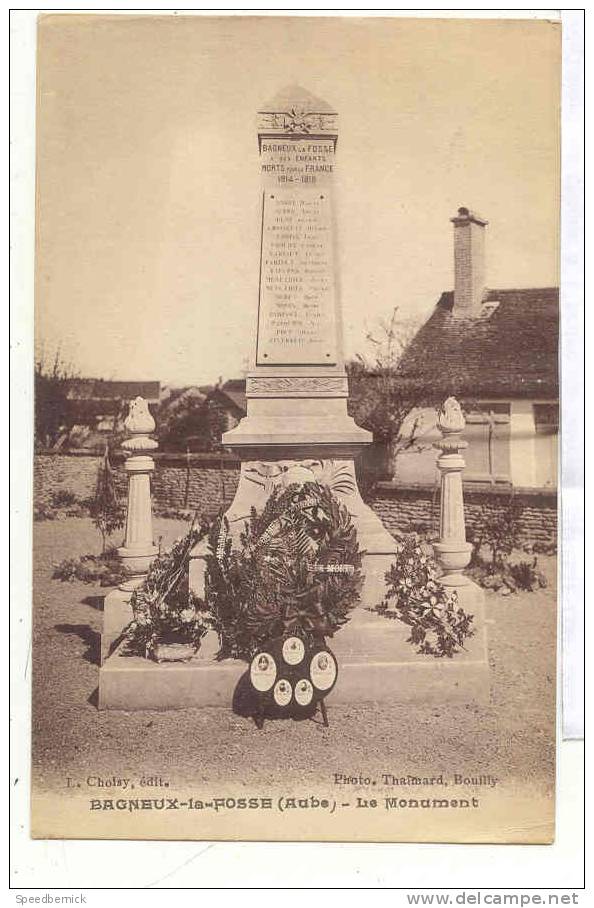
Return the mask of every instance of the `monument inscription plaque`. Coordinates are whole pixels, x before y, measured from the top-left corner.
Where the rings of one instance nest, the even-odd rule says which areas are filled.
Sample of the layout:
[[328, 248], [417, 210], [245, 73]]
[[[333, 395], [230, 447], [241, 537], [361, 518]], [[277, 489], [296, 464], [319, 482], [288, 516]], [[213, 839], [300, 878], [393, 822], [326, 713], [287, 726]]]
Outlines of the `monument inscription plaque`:
[[274, 116], [261, 113], [266, 128], [277, 131], [270, 138], [261, 133], [259, 142], [262, 179], [262, 228], [256, 366], [289, 365], [335, 365], [337, 361], [336, 300], [332, 192], [336, 135], [308, 136], [308, 130], [335, 127], [336, 114], [320, 113], [297, 115], [294, 106], [288, 114]]

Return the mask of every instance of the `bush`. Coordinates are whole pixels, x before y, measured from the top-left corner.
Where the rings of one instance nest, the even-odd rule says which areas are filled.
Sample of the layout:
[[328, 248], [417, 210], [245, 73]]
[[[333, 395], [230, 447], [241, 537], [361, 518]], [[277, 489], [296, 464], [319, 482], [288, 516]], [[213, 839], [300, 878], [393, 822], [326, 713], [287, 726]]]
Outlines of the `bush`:
[[89, 516], [90, 510], [90, 503], [88, 499], [78, 499], [76, 495], [69, 490], [61, 489], [52, 494], [50, 504], [42, 503], [34, 507], [33, 514], [34, 521], [55, 520], [61, 520], [67, 517], [85, 517]]
[[538, 560], [535, 556], [533, 562], [521, 561], [517, 563], [509, 565], [509, 571], [518, 589], [529, 591], [533, 591], [547, 586], [547, 581], [544, 575], [537, 567]]
[[102, 540], [102, 553], [106, 553], [106, 545], [107, 537], [117, 530], [123, 527], [126, 519], [126, 509], [119, 498], [115, 484], [114, 473], [110, 463], [108, 446], [106, 445], [104, 456], [98, 470], [97, 480], [94, 498], [90, 502], [89, 510], [95, 525], [101, 534]]
[[52, 493], [51, 500], [51, 506], [55, 509], [63, 509], [80, 503], [75, 493], [67, 489], [60, 489]]
[[511, 499], [507, 507], [502, 511], [498, 510], [494, 512], [487, 508], [483, 507], [478, 518], [468, 533], [468, 540], [473, 546], [471, 565], [479, 566], [484, 563], [480, 551], [485, 547], [490, 550], [491, 560], [491, 573], [502, 570], [514, 548], [518, 548], [520, 543], [519, 534], [519, 522], [524, 508], [516, 501]]
[[77, 580], [87, 583], [99, 583], [102, 587], [113, 586], [118, 586], [126, 577], [122, 563], [118, 556], [115, 548], [110, 548], [100, 555], [88, 554], [75, 558], [66, 559], [55, 566], [52, 577], [67, 583]]
[[522, 590], [531, 592], [547, 586], [547, 579], [537, 566], [537, 557], [532, 562], [522, 561], [514, 563], [501, 563], [495, 568], [491, 562], [479, 561], [470, 568], [467, 573], [482, 587], [506, 595]]
[[67, 582], [71, 582], [77, 579], [77, 573], [80, 563], [78, 558], [70, 558], [65, 560], [54, 566], [54, 570], [52, 575], [52, 579], [58, 579]]
[[536, 554], [551, 555], [557, 555], [557, 546], [556, 542], [535, 542], [532, 546], [532, 552]]
[[33, 517], [34, 521], [54, 520], [58, 513], [49, 505], [45, 504], [41, 504], [33, 508]]
[[195, 515], [194, 511], [189, 509], [182, 509], [167, 507], [160, 507], [157, 505], [153, 507], [153, 515], [164, 518], [190, 522], [194, 519]]

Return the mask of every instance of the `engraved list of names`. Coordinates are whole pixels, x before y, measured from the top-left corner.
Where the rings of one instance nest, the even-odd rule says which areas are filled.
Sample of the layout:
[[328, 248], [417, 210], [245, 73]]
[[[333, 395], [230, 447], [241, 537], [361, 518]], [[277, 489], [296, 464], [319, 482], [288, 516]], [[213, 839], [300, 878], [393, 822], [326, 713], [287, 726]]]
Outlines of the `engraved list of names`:
[[332, 141], [302, 139], [280, 140], [262, 140], [261, 155], [264, 191], [263, 196], [261, 260], [257, 355], [257, 365], [333, 365], [336, 361], [335, 289], [330, 185], [334, 163], [334, 146]]

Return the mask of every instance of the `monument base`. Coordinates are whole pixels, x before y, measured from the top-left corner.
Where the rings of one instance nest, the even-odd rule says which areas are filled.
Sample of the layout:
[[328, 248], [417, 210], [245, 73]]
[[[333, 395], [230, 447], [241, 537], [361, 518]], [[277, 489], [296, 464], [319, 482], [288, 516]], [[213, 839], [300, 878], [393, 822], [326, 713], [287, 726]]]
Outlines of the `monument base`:
[[133, 614], [130, 602], [132, 591], [118, 588], [110, 592], [104, 597], [103, 616], [103, 625], [101, 637], [101, 665], [103, 665], [108, 656], [113, 645], [120, 636], [122, 632], [132, 620]]
[[[462, 652], [450, 659], [419, 655], [407, 640], [410, 629], [397, 620], [383, 617], [362, 608], [356, 609], [350, 621], [328, 644], [337, 657], [339, 668], [338, 681], [328, 700], [329, 704], [346, 705], [362, 702], [386, 703], [485, 704], [489, 702], [490, 688], [482, 590], [472, 583], [458, 591], [461, 606], [474, 616], [475, 633]], [[125, 644], [121, 644], [100, 669], [99, 709], [160, 710], [221, 706], [232, 709], [242, 677], [248, 672], [246, 663], [235, 660], [214, 661], [213, 640], [208, 638], [199, 652], [190, 662], [159, 664], [146, 659], [125, 654]]]

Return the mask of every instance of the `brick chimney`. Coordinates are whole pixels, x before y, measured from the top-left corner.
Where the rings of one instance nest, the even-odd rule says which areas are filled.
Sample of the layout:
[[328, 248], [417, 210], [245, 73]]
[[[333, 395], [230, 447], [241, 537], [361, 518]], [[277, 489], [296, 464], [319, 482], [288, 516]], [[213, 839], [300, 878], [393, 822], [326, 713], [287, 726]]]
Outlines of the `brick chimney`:
[[485, 294], [485, 228], [489, 222], [467, 208], [461, 207], [451, 220], [454, 225], [454, 251], [455, 281], [453, 314], [470, 317], [478, 314]]

